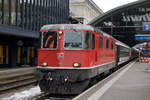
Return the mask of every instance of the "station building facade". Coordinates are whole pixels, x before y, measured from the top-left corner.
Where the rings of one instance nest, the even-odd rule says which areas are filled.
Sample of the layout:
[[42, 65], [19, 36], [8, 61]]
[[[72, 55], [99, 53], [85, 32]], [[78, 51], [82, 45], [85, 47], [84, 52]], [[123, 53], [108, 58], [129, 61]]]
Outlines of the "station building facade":
[[87, 24], [96, 17], [102, 15], [103, 13], [103, 11], [92, 1], [94, 0], [70, 0], [70, 15], [72, 18], [77, 20], [78, 21], [74, 21], [71, 23], [76, 23], [78, 22], [82, 24]]
[[69, 0], [0, 0], [0, 69], [1, 67], [5, 67], [14, 68], [12, 67], [27, 65], [34, 66], [36, 65], [37, 57], [37, 50], [39, 46], [40, 40], [40, 35], [39, 31], [41, 26], [47, 24], [53, 24], [68, 23], [69, 11]]

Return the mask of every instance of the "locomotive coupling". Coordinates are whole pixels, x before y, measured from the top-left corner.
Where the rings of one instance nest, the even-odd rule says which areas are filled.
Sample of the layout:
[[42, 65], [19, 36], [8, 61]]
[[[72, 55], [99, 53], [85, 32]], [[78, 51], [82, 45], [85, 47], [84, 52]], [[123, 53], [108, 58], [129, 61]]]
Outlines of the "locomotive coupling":
[[71, 83], [76, 82], [72, 80], [67, 76], [67, 78], [65, 78], [65, 82], [70, 82]]
[[52, 78], [51, 77], [51, 72], [50, 72], [46, 75], [45, 79], [46, 77], [46, 80], [48, 80], [52, 81], [54, 79]]

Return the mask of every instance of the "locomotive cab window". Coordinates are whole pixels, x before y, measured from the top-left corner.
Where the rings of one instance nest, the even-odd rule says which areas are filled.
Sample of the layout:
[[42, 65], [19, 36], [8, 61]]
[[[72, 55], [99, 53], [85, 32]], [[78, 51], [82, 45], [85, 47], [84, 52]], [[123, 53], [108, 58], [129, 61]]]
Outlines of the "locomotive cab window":
[[84, 46], [85, 49], [90, 49], [91, 47], [91, 33], [88, 31], [86, 32], [85, 33]]
[[64, 48], [67, 49], [82, 49], [82, 37], [83, 33], [82, 35], [83, 32], [82, 31], [78, 31], [74, 30], [75, 31], [65, 31], [64, 34]]
[[106, 48], [109, 48], [109, 40], [107, 38], [106, 43]]
[[55, 31], [47, 31], [49, 32], [44, 32], [43, 35], [43, 48], [55, 48], [53, 49], [57, 48], [57, 32]]

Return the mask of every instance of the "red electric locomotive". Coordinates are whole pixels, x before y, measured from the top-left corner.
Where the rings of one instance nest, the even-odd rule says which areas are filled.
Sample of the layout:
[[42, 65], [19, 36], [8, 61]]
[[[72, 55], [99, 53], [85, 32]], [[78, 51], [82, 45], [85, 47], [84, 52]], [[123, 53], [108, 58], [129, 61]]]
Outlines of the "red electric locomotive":
[[73, 24], [55, 24], [53, 25], [46, 25], [41, 28], [41, 47], [38, 52], [38, 60], [37, 77], [41, 90], [52, 94], [77, 94], [82, 92], [89, 85], [90, 79], [115, 67], [116, 61], [116, 48], [115, 41], [112, 37], [101, 31], [96, 29], [91, 26], [87, 25]]

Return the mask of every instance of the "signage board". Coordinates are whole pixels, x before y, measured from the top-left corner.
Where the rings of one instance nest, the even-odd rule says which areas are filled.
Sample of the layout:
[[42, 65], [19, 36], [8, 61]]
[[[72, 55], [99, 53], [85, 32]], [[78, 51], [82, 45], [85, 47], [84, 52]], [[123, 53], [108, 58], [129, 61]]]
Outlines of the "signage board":
[[143, 31], [150, 31], [150, 22], [143, 22]]
[[145, 40], [143, 41], [147, 40], [150, 40], [150, 35], [136, 35], [135, 38], [135, 40]]

